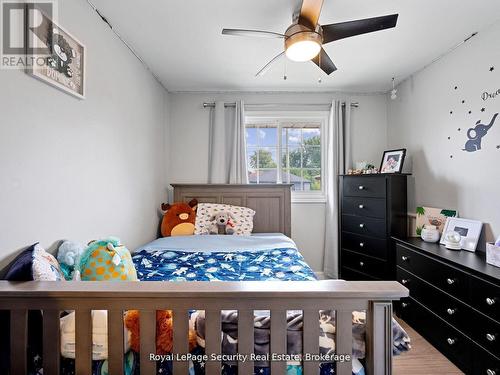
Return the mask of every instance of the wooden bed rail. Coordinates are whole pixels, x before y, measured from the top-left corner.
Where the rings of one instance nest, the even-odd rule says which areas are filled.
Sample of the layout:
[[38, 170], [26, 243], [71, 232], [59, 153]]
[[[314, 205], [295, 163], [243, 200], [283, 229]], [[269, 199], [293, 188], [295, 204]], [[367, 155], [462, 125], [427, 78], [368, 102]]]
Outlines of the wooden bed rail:
[[[92, 329], [91, 310], [108, 310], [108, 354], [110, 375], [123, 375], [123, 311], [131, 309], [140, 310], [141, 345], [140, 362], [141, 375], [156, 375], [156, 362], [150, 360], [150, 354], [155, 352], [156, 310], [173, 310], [174, 354], [184, 354], [188, 352], [188, 311], [192, 309], [205, 310], [206, 322], [206, 354], [221, 354], [221, 310], [238, 310], [238, 354], [248, 355], [254, 351], [254, 329], [253, 310], [271, 310], [271, 353], [286, 354], [286, 310], [303, 310], [303, 353], [319, 354], [319, 310], [336, 310], [336, 353], [352, 355], [352, 310], [367, 310], [367, 374], [390, 374], [392, 366], [392, 301], [408, 296], [408, 290], [398, 283], [391, 281], [367, 282], [325, 280], [321, 281], [281, 282], [75, 282], [14, 282], [0, 281], [0, 310], [10, 310], [10, 361], [11, 375], [26, 375], [27, 320], [28, 310], [43, 310], [43, 360], [44, 374], [58, 375], [60, 360], [59, 318], [61, 310], [76, 310], [76, 375], [91, 375], [92, 343]], [[337, 363], [337, 375], [351, 375], [351, 361]], [[238, 374], [253, 374], [253, 361], [239, 362]], [[208, 375], [220, 373], [220, 361], [207, 361], [205, 368]], [[271, 362], [271, 374], [285, 374], [286, 363], [280, 361]], [[318, 374], [318, 361], [308, 361], [304, 363], [304, 374]], [[187, 374], [188, 361], [174, 361], [174, 374]]]

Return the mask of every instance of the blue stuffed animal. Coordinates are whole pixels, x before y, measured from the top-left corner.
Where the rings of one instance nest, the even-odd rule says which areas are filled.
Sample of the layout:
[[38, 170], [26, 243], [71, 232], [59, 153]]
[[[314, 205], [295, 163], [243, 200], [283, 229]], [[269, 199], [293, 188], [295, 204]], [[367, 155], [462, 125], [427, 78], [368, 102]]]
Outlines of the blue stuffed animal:
[[[57, 259], [65, 276], [66, 280], [72, 280], [75, 275], [75, 266], [79, 265], [80, 259], [86, 248], [86, 246], [77, 242], [65, 240], [59, 247], [57, 255]], [[76, 277], [78, 278], [80, 272], [76, 272]]]

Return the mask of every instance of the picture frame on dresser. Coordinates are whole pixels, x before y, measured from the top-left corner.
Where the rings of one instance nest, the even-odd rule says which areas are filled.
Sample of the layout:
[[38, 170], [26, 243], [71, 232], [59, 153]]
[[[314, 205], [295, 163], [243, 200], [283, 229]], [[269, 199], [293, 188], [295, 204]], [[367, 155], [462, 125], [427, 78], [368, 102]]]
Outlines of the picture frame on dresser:
[[405, 148], [401, 149], [397, 149], [384, 151], [382, 159], [379, 170], [381, 174], [401, 173], [403, 167], [406, 154], [406, 149]]
[[473, 252], [476, 250], [478, 244], [482, 229], [482, 222], [475, 220], [471, 220], [462, 218], [452, 217], [448, 217], [444, 226], [441, 239], [439, 244], [445, 245], [445, 234], [451, 231], [459, 233], [461, 237], [460, 245], [461, 249]]

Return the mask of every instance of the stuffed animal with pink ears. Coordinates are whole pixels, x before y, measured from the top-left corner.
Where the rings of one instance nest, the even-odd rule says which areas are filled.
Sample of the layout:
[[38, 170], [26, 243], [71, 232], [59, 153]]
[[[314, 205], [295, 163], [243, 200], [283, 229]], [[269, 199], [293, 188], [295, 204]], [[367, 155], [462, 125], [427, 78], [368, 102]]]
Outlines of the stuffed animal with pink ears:
[[221, 211], [214, 214], [211, 218], [210, 234], [232, 235], [235, 233], [234, 224], [235, 219], [233, 215], [229, 212], [225, 211]]

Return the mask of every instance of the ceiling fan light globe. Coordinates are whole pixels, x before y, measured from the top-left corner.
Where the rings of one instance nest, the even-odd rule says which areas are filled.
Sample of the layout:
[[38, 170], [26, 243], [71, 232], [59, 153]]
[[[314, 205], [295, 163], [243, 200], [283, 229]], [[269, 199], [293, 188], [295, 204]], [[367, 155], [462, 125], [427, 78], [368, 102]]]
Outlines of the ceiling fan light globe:
[[303, 62], [311, 60], [318, 55], [321, 49], [321, 45], [315, 41], [309, 40], [302, 40], [289, 45], [286, 51], [286, 55], [290, 60], [298, 62]]
[[397, 98], [397, 89], [393, 89], [391, 92], [391, 98], [392, 100], [396, 100]]

